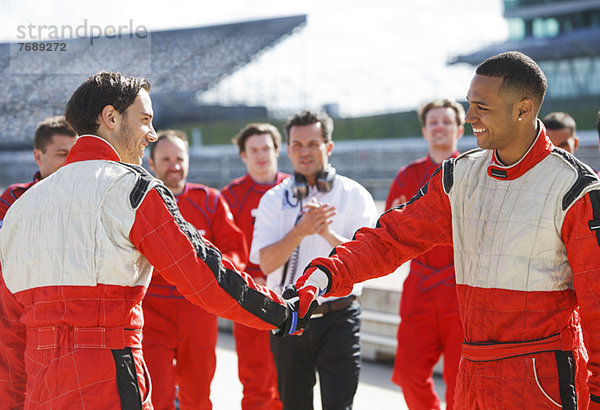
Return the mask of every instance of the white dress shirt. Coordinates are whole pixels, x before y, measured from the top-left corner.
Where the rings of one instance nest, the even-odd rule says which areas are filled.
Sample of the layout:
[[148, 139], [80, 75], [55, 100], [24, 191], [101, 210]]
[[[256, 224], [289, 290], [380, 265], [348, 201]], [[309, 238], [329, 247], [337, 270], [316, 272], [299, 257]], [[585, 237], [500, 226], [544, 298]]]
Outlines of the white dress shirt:
[[[298, 218], [302, 206], [315, 198], [320, 203], [335, 206], [336, 213], [330, 226], [331, 230], [346, 238], [351, 239], [359, 228], [367, 226], [373, 228], [378, 216], [375, 204], [372, 197], [366, 189], [356, 182], [346, 177], [337, 175], [330, 192], [320, 192], [314, 187], [310, 187], [308, 196], [301, 201], [297, 200], [292, 193], [294, 178], [289, 178], [265, 193], [261, 199], [257, 210], [250, 256], [250, 261], [260, 265], [260, 250], [281, 240], [294, 226]], [[281, 294], [286, 285], [294, 283], [302, 274], [306, 266], [316, 257], [329, 255], [332, 249], [331, 245], [321, 236], [317, 234], [305, 236], [290, 258], [285, 279], [281, 280], [285, 266], [281, 266], [272, 272], [267, 272], [267, 286]], [[355, 284], [351, 294], [360, 295], [362, 288], [362, 284]], [[319, 303], [327, 302], [338, 298], [332, 297], [319, 297]]]

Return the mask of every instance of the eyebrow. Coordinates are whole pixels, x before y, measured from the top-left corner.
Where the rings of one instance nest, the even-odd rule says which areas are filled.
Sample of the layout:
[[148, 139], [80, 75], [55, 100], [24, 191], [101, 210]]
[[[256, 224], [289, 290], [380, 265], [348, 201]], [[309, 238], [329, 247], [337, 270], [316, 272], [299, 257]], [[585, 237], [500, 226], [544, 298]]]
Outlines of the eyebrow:
[[474, 101], [470, 101], [468, 96], [466, 96], [466, 99], [469, 104], [474, 104], [486, 106], [489, 106], [489, 104], [483, 101], [479, 101], [475, 100]]

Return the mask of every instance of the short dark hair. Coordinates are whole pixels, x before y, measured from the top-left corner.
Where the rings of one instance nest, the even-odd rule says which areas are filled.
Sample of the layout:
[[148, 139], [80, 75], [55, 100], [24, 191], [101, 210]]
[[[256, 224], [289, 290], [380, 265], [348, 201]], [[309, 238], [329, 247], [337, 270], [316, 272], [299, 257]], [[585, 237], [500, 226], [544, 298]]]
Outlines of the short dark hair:
[[496, 55], [487, 59], [478, 66], [475, 73], [478, 75], [502, 78], [502, 83], [501, 90], [505, 90], [519, 93], [532, 99], [540, 107], [543, 101], [547, 87], [547, 80], [542, 70], [534, 60], [524, 54], [515, 51], [511, 51]]
[[64, 116], [51, 116], [53, 117], [48, 117], [38, 124], [34, 135], [34, 139], [33, 143], [34, 149], [37, 149], [45, 153], [48, 145], [51, 143], [52, 139], [55, 135], [63, 135], [70, 136], [74, 138], [78, 135], [66, 120]]
[[568, 114], [563, 112], [552, 112], [545, 116], [542, 121], [546, 129], [553, 130], [558, 130], [568, 128], [573, 136], [576, 132], [576, 123], [574, 119]]
[[95, 133], [99, 128], [98, 118], [105, 106], [112, 105], [118, 113], [123, 113], [133, 103], [142, 88], [150, 92], [150, 82], [144, 78], [137, 78], [119, 73], [101, 71], [91, 76], [83, 82], [71, 96], [65, 108], [65, 117], [79, 135]]
[[455, 111], [457, 124], [459, 126], [463, 126], [465, 122], [465, 113], [464, 109], [461, 104], [453, 100], [444, 99], [442, 100], [434, 100], [427, 103], [421, 106], [418, 111], [419, 118], [422, 126], [425, 126], [427, 113], [431, 110], [437, 108], [450, 108]]
[[150, 157], [154, 159], [154, 153], [157, 145], [160, 140], [174, 138], [180, 139], [185, 142], [187, 148], [189, 144], [187, 133], [185, 131], [176, 129], [168, 129], [166, 130], [159, 130], [157, 133], [157, 140], [149, 144], [150, 152]]
[[304, 110], [294, 115], [288, 119], [285, 125], [286, 137], [289, 142], [290, 130], [293, 126], [301, 126], [310, 125], [318, 123], [321, 125], [322, 135], [324, 142], [331, 142], [334, 125], [333, 127], [333, 121], [326, 112], [320, 112], [316, 113], [308, 110]]
[[279, 149], [281, 144], [281, 135], [276, 127], [268, 123], [250, 123], [245, 126], [232, 140], [233, 144], [237, 146], [239, 150], [239, 153], [245, 152], [246, 148], [245, 146], [246, 142], [251, 136], [258, 135], [267, 134], [271, 136], [275, 149]]

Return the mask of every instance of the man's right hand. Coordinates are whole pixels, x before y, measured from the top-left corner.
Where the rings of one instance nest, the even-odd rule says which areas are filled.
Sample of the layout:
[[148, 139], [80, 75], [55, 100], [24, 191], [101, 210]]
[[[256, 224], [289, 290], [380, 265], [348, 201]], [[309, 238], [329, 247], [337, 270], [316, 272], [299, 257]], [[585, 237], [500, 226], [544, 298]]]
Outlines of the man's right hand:
[[322, 269], [317, 266], [309, 266], [295, 284], [299, 299], [299, 305], [298, 312], [301, 317], [305, 316], [319, 296], [325, 293], [329, 286], [329, 277]]

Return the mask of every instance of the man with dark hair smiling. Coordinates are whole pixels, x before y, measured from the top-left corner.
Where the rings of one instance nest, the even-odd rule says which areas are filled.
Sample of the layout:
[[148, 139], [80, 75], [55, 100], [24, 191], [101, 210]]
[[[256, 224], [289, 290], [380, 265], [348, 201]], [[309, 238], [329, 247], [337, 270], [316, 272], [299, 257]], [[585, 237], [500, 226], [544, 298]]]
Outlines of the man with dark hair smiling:
[[237, 272], [233, 264], [222, 257], [220, 251], [202, 237], [196, 229], [182, 218], [172, 193], [140, 166], [146, 144], [156, 140], [148, 81], [115, 73], [101, 72], [90, 77], [73, 93], [66, 107], [66, 118], [81, 136], [73, 147], [63, 167], [31, 188], [9, 209], [0, 232], [0, 259], [2, 267], [0, 282], [0, 342], [0, 403], [9, 408], [151, 409], [150, 384], [141, 349], [143, 317], [142, 300], [151, 277], [152, 267], [188, 299], [219, 315], [263, 329], [279, 328], [286, 333], [294, 333], [295, 317], [287, 303], [275, 293], [257, 285], [247, 275]]
[[[258, 206], [250, 255], [251, 262], [260, 264], [261, 269], [267, 276], [267, 286], [280, 292], [300, 276], [303, 268], [313, 257], [328, 255], [335, 246], [345, 241], [360, 227], [373, 225], [377, 215], [375, 204], [367, 190], [355, 181], [337, 174], [329, 162], [334, 145], [332, 138], [333, 121], [326, 113], [316, 113], [308, 110], [296, 113], [285, 123], [288, 155], [294, 169], [294, 175], [272, 188], [263, 195]], [[351, 409], [358, 384], [360, 368], [360, 308], [358, 297], [362, 289], [360, 284], [333, 298], [321, 298], [310, 321], [311, 325], [303, 334], [286, 338], [271, 338], [271, 347], [276, 365], [279, 394], [285, 410], [309, 410], [313, 408], [313, 391], [318, 371], [323, 410]]]
[[[355, 240], [336, 247], [331, 257], [314, 259], [296, 283], [300, 300], [300, 318], [318, 295], [333, 296], [346, 294], [354, 283], [393, 272], [400, 264], [439, 244], [453, 246], [458, 300], [465, 337], [457, 379], [454, 408], [524, 408], [557, 406], [572, 409], [600, 408], [600, 209], [600, 181], [591, 169], [563, 150], [555, 149], [546, 135], [544, 126], [537, 116], [545, 94], [546, 79], [538, 64], [519, 52], [508, 52], [491, 57], [478, 66], [467, 95], [469, 106], [465, 121], [471, 123], [480, 148], [446, 161], [409, 202], [382, 215], [375, 229], [363, 228], [356, 233]], [[586, 331], [589, 362], [582, 338], [581, 322]]]

